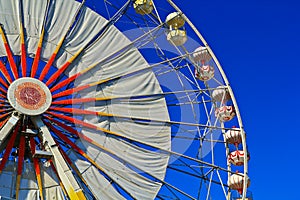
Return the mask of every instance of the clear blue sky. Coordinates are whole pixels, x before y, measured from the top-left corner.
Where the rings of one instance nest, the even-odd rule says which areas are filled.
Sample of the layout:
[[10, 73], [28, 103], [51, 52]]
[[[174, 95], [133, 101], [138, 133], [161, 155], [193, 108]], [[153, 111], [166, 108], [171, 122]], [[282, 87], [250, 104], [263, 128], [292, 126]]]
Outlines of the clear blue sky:
[[297, 127], [300, 123], [300, 107], [298, 106], [300, 95], [298, 82], [300, 69], [299, 59], [300, 47], [300, 2], [295, 0], [276, 1], [266, 0], [243, 1], [237, 0], [213, 0], [207, 1], [193, 0], [187, 1], [173, 0], [198, 28], [211, 47], [221, 63], [228, 77], [238, 102], [247, 134], [247, 142], [251, 155], [251, 159], [249, 165], [250, 169], [251, 187], [255, 200], [270, 199], [286, 199], [295, 200], [300, 199], [298, 189], [300, 176], [299, 167], [300, 161], [298, 153], [300, 152], [300, 132]]

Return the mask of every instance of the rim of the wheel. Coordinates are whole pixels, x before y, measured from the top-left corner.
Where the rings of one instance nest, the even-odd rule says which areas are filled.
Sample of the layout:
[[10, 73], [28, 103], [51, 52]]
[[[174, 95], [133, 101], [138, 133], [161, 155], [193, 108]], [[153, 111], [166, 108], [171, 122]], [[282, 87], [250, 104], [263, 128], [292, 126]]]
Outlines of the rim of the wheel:
[[45, 199], [226, 199], [251, 199], [251, 194], [247, 192], [250, 182], [248, 175], [248, 162], [250, 158], [247, 148], [244, 128], [238, 106], [228, 80], [214, 53], [198, 30], [181, 10], [170, 0], [163, 1], [141, 0], [96, 1], [54, 0], [13, 0], [0, 1], [0, 32], [1, 36], [0, 59], [0, 148], [1, 152], [0, 171], [0, 180], [7, 180], [7, 184], [0, 186], [0, 196], [10, 199], [24, 199], [28, 198]]

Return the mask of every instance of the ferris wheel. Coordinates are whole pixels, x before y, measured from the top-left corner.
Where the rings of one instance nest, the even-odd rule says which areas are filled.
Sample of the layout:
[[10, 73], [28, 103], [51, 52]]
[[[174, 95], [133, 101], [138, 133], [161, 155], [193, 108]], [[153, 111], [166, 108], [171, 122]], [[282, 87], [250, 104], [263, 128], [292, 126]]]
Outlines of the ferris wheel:
[[250, 181], [248, 174], [248, 161], [250, 157], [247, 149], [245, 133], [237, 104], [232, 90], [221, 66], [210, 47], [196, 28], [172, 0], [39, 0], [0, 0], [0, 133], [0, 199], [75, 199], [140, 199], [251, 199], [247, 191]]

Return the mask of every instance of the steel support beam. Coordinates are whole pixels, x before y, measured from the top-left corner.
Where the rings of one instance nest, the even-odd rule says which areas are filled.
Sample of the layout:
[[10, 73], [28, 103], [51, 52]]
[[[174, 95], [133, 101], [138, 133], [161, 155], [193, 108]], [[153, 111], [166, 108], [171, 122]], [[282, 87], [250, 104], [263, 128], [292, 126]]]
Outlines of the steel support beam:
[[53, 162], [56, 169], [59, 177], [68, 195], [71, 200], [85, 200], [86, 198], [81, 188], [73, 175], [71, 170], [62, 156], [56, 143], [52, 137], [50, 132], [39, 116], [34, 116], [36, 117], [31, 117], [31, 119], [34, 124], [39, 130], [41, 133], [43, 139], [43, 143], [45, 146], [47, 151], [50, 151], [53, 155]]
[[13, 114], [3, 127], [0, 131], [0, 150], [3, 143], [7, 138], [9, 134], [12, 130], [19, 120], [19, 117], [14, 115]]

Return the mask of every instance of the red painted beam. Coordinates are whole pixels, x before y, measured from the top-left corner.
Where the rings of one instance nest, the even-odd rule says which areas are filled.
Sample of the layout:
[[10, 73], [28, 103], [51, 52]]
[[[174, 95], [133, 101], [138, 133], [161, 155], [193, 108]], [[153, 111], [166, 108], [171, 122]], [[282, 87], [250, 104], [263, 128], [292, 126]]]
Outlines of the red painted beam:
[[17, 134], [19, 131], [19, 127], [20, 127], [19, 123], [18, 123], [13, 132], [10, 138], [9, 139], [8, 143], [6, 147], [5, 152], [2, 158], [0, 166], [0, 172], [1, 174], [3, 170], [8, 159], [14, 145]]

